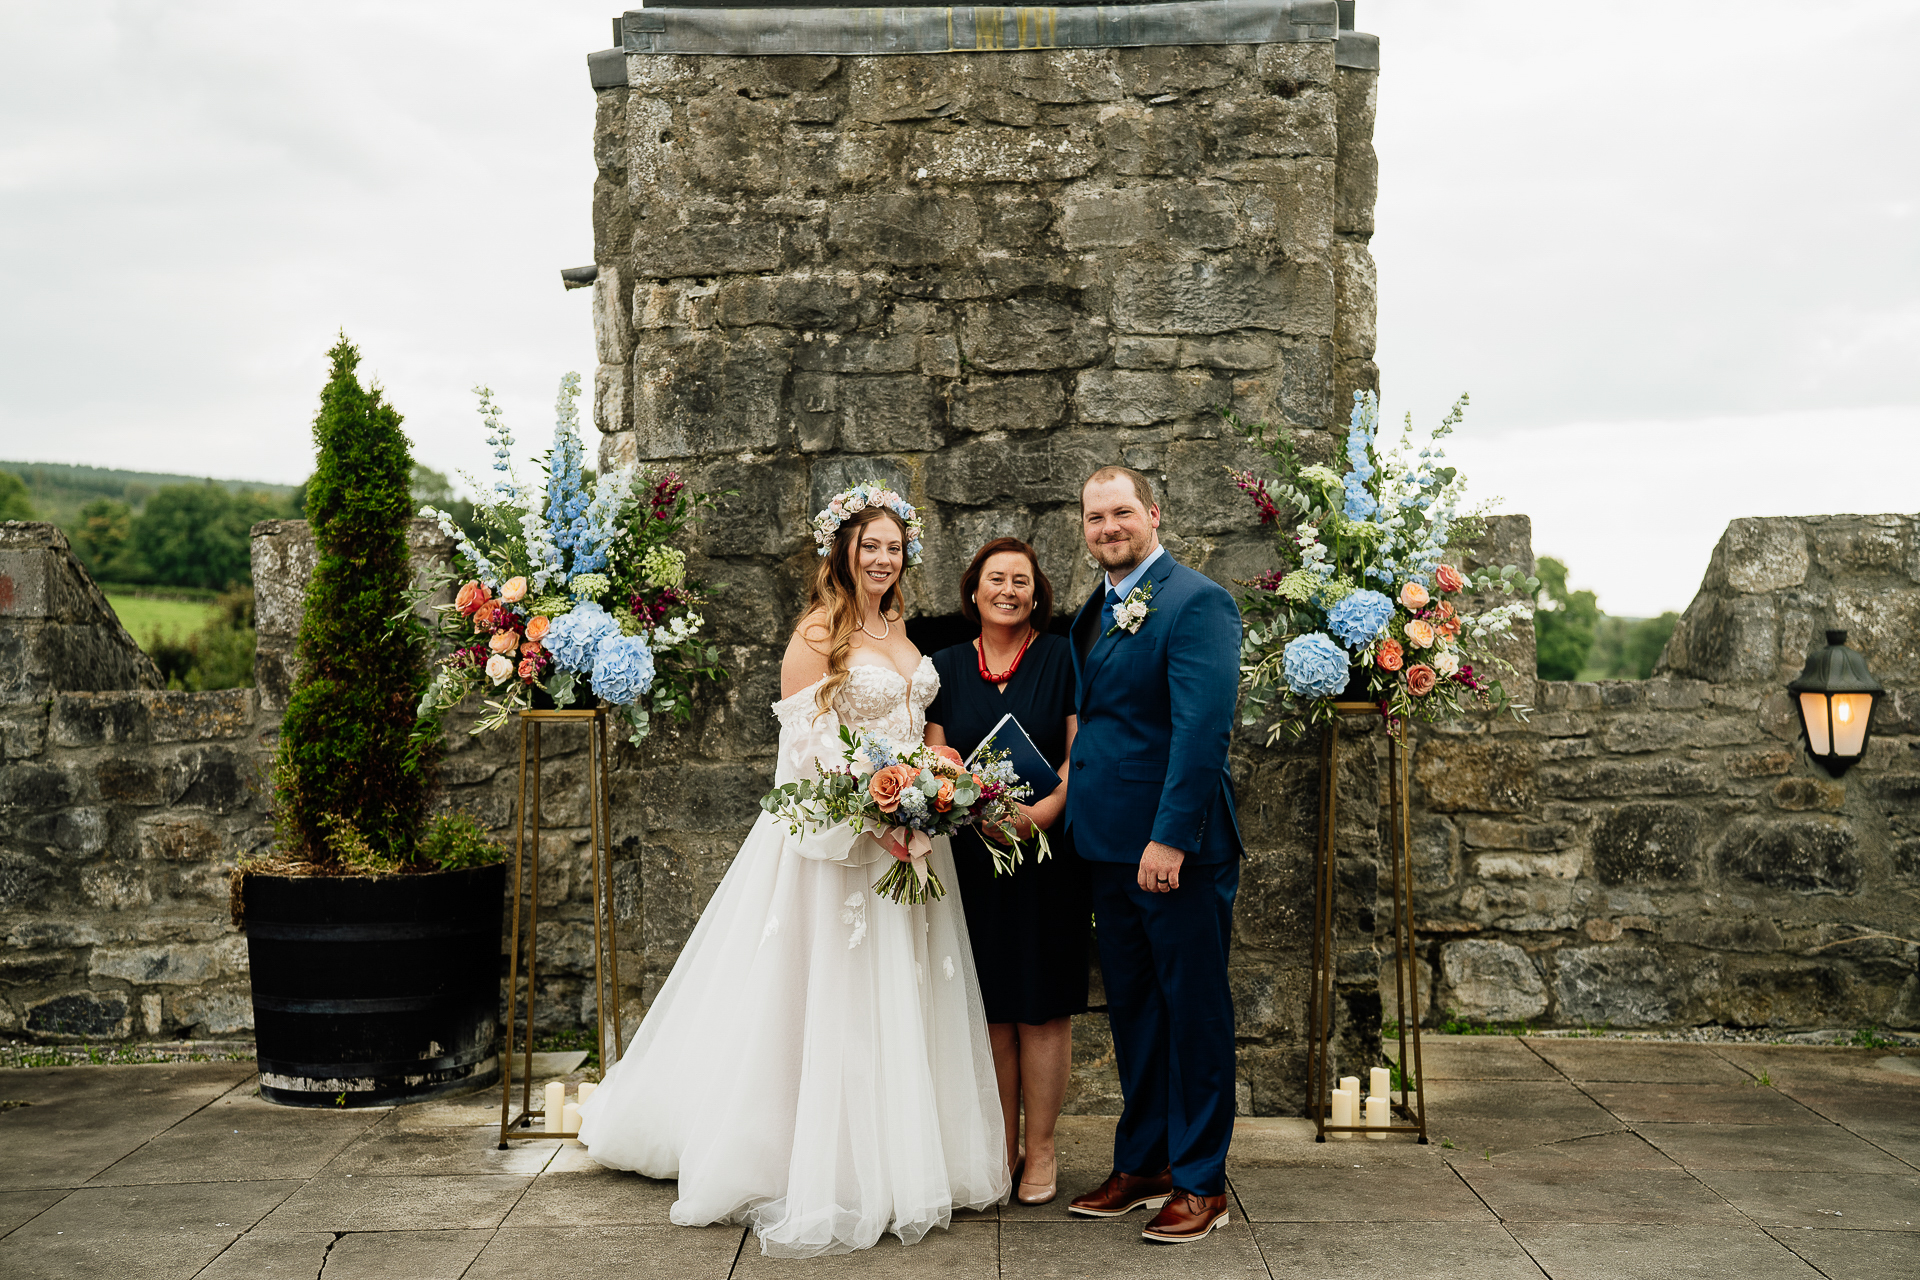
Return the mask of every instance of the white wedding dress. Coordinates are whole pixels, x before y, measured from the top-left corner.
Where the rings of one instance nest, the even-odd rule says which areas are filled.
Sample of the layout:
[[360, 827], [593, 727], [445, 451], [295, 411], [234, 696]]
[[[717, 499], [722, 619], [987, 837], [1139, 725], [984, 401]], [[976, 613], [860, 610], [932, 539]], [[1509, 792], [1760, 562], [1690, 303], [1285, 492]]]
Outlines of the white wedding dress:
[[[680, 1183], [670, 1220], [689, 1227], [727, 1221], [751, 1225], [768, 1256], [803, 1257], [863, 1250], [889, 1230], [909, 1245], [950, 1220], [954, 1208], [983, 1209], [1009, 1192], [1001, 1113], [980, 995], [948, 841], [936, 838], [929, 864], [949, 892], [923, 907], [895, 903], [871, 891], [891, 860], [877, 843], [843, 825], [801, 838], [764, 812], [741, 847], [631, 1043], [583, 1109], [579, 1137], [600, 1164]], [[939, 676], [924, 657], [910, 682], [886, 666], [854, 665], [830, 712], [815, 719], [817, 683], [772, 707], [781, 725], [777, 783], [817, 775], [816, 757], [835, 758], [841, 724], [878, 732], [897, 744], [919, 743]]]

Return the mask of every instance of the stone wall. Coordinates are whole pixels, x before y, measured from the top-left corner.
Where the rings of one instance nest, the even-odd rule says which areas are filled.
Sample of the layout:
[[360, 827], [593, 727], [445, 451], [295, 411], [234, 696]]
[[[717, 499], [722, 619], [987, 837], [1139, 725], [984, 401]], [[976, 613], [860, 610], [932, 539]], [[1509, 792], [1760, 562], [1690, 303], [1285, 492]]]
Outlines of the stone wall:
[[[1677, 1027], [1710, 1024], [1788, 1032], [1821, 1028], [1920, 1027], [1920, 611], [1920, 517], [1892, 515], [1734, 520], [1715, 550], [1703, 584], [1648, 681], [1540, 682], [1532, 722], [1422, 735], [1415, 759], [1421, 809], [1415, 851], [1424, 956], [1439, 985], [1437, 1006], [1476, 1019], [1550, 1026]], [[1869, 754], [1839, 781], [1814, 766], [1801, 744], [1798, 717], [1784, 689], [1828, 627], [1844, 628], [1888, 691], [1874, 712]]]

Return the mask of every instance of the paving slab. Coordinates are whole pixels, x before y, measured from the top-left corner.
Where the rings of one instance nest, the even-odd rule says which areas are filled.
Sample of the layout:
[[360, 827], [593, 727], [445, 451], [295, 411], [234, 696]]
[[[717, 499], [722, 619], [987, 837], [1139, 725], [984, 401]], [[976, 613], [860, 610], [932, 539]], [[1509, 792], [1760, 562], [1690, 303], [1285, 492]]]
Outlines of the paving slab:
[[56, 1203], [68, 1193], [64, 1188], [22, 1191], [0, 1192], [0, 1235], [4, 1235], [29, 1221], [43, 1211]]
[[312, 1280], [319, 1275], [335, 1238], [331, 1233], [273, 1233], [251, 1232], [235, 1241], [198, 1274], [195, 1280], [253, 1280], [258, 1276], [270, 1280]]
[[1493, 1088], [1482, 1082], [1434, 1081], [1427, 1089], [1429, 1130], [1437, 1142], [1453, 1141], [1455, 1148], [1476, 1152], [1488, 1147], [1500, 1151], [1622, 1131], [1623, 1122], [1573, 1084], [1565, 1082], [1504, 1081]]
[[1788, 1045], [1723, 1044], [1712, 1046], [1719, 1056], [1755, 1076], [1766, 1074], [1777, 1085], [1783, 1082], [1876, 1083], [1900, 1083], [1904, 1078], [1878, 1068], [1878, 1060], [1887, 1055], [1888, 1050]]
[[90, 1185], [127, 1185], [152, 1183], [312, 1178], [334, 1155], [385, 1118], [385, 1109], [325, 1110], [284, 1107], [260, 1099], [252, 1082], [244, 1083], [154, 1137], [88, 1181]]
[[740, 1227], [696, 1229], [669, 1227], [562, 1227], [498, 1230], [466, 1272], [464, 1280], [579, 1280], [583, 1277], [617, 1277], [628, 1280], [726, 1280], [742, 1247], [744, 1230]]
[[899, 1278], [905, 1280], [936, 1276], [944, 1280], [998, 1280], [1000, 1272], [998, 1223], [972, 1222], [929, 1232], [917, 1245], [903, 1246], [896, 1236], [884, 1236], [874, 1247], [851, 1254], [800, 1260], [767, 1257], [759, 1252], [757, 1239], [749, 1235], [731, 1274], [734, 1280], [755, 1280], [792, 1275]]
[[1779, 1092], [1824, 1118], [1839, 1123], [1899, 1124], [1920, 1127], [1920, 1088], [1900, 1080], [1896, 1083], [1786, 1083], [1779, 1086]]
[[1828, 1120], [1778, 1090], [1747, 1083], [1703, 1085], [1681, 1084], [1594, 1083], [1582, 1086], [1600, 1104], [1622, 1120], [1632, 1123], [1670, 1122], [1685, 1123], [1796, 1125], [1824, 1125]]
[[1324, 1143], [1315, 1141], [1315, 1126], [1310, 1119], [1291, 1117], [1238, 1118], [1235, 1124], [1227, 1165], [1230, 1176], [1237, 1169], [1273, 1167], [1351, 1167], [1356, 1161], [1369, 1167], [1394, 1166], [1435, 1169], [1440, 1159], [1437, 1136], [1423, 1146], [1412, 1135], [1396, 1134], [1377, 1140], [1349, 1134], [1330, 1134]]
[[1687, 1225], [1747, 1225], [1733, 1207], [1685, 1170], [1601, 1170], [1502, 1168], [1497, 1157], [1495, 1162], [1456, 1166], [1459, 1174], [1504, 1222], [1623, 1223]]
[[1870, 1123], [1853, 1123], [1842, 1126], [1913, 1168], [1920, 1169], [1920, 1125], [1886, 1125]]
[[1680, 1164], [1694, 1170], [1770, 1170], [1853, 1171], [1899, 1175], [1914, 1172], [1905, 1163], [1841, 1126], [1685, 1124], [1654, 1123], [1636, 1126], [1640, 1135]]
[[1422, 1221], [1493, 1222], [1495, 1217], [1462, 1179], [1444, 1168], [1289, 1168], [1245, 1169], [1232, 1176], [1234, 1190], [1249, 1222], [1418, 1222]]
[[24, 1238], [47, 1239], [61, 1233], [68, 1237], [150, 1233], [190, 1233], [238, 1235], [254, 1226], [301, 1187], [297, 1180], [200, 1183], [122, 1187], [85, 1188], [74, 1191], [8, 1236], [8, 1240]]
[[1024, 1280], [1256, 1280], [1265, 1280], [1269, 1273], [1249, 1226], [1236, 1220], [1216, 1230], [1205, 1240], [1182, 1245], [1164, 1245], [1144, 1240], [1140, 1233], [1148, 1219], [1140, 1212], [1118, 1221], [1034, 1222], [1004, 1221], [1000, 1226], [1001, 1273]]
[[1831, 1280], [1881, 1280], [1912, 1273], [1920, 1259], [1913, 1237], [1907, 1233], [1815, 1228], [1811, 1229], [1775, 1229], [1771, 1233], [1780, 1243], [1808, 1262]]
[[[1674, 1170], [1680, 1166], [1636, 1133], [1623, 1131], [1544, 1144], [1494, 1150], [1494, 1160], [1499, 1168], [1621, 1170], [1653, 1169]], [[1487, 1149], [1471, 1150], [1457, 1147], [1441, 1151], [1449, 1164], [1458, 1167], [1471, 1167], [1484, 1160]]]
[[1059, 1162], [1057, 1177], [1058, 1196], [1046, 1206], [1027, 1206], [1012, 1202], [1003, 1207], [1001, 1218], [1006, 1221], [1080, 1221], [1067, 1212], [1067, 1206], [1073, 1198], [1099, 1187], [1112, 1172], [1113, 1138], [1117, 1118], [1110, 1116], [1062, 1116], [1056, 1126], [1056, 1150]]
[[1512, 1233], [1553, 1280], [1716, 1280], [1737, 1275], [1742, 1280], [1819, 1280], [1820, 1273], [1768, 1234], [1750, 1226], [1732, 1227], [1564, 1224], [1516, 1224]]
[[11, 1069], [5, 1073], [5, 1096], [33, 1104], [0, 1113], [0, 1140], [6, 1141], [11, 1157], [0, 1165], [0, 1190], [79, 1186], [141, 1145], [252, 1076], [252, 1064], [211, 1062], [102, 1067]]
[[[1524, 1080], [1547, 1081], [1560, 1079], [1559, 1073], [1519, 1038], [1508, 1036], [1453, 1036], [1429, 1035], [1422, 1038], [1420, 1062], [1429, 1083], [1445, 1080]], [[1397, 1059], [1398, 1041], [1388, 1045], [1389, 1056]]]
[[1309, 1277], [1313, 1280], [1541, 1280], [1542, 1272], [1502, 1225], [1493, 1224], [1429, 1224], [1372, 1226], [1360, 1231], [1332, 1231], [1316, 1226], [1262, 1223], [1253, 1228], [1262, 1255], [1273, 1276]]
[[1566, 1077], [1577, 1082], [1607, 1081], [1649, 1083], [1747, 1083], [1751, 1076], [1704, 1045], [1630, 1043], [1534, 1037], [1524, 1043]]
[[140, 1280], [186, 1280], [199, 1274], [205, 1266], [232, 1243], [238, 1233], [179, 1232], [165, 1233], [131, 1231], [118, 1233], [29, 1238], [18, 1232], [0, 1240], [0, 1275], [10, 1280], [98, 1280], [102, 1277], [136, 1277]]
[[267, 1224], [269, 1230], [344, 1232], [497, 1228], [531, 1183], [532, 1178], [506, 1175], [448, 1175], [369, 1177], [345, 1176], [319, 1178], [305, 1185], [274, 1212]]
[[424, 1132], [401, 1129], [395, 1117], [387, 1117], [351, 1142], [324, 1166], [325, 1175], [480, 1174], [536, 1175], [546, 1169], [565, 1140], [510, 1143], [505, 1151], [498, 1150], [497, 1128], [482, 1127]]
[[443, 1230], [429, 1231], [361, 1232], [340, 1236], [326, 1256], [319, 1280], [459, 1280], [493, 1235], [492, 1230]]
[[[1858, 1172], [1744, 1171], [1702, 1170], [1697, 1176], [1762, 1227], [1808, 1227], [1911, 1232], [1920, 1231], [1920, 1173], [1893, 1176]], [[1920, 1237], [1914, 1239], [1915, 1256], [1920, 1258]]]
[[589, 1171], [548, 1173], [537, 1179], [501, 1225], [510, 1228], [585, 1226], [669, 1226], [669, 1211], [677, 1196], [677, 1182], [649, 1179], [640, 1175], [596, 1167]]

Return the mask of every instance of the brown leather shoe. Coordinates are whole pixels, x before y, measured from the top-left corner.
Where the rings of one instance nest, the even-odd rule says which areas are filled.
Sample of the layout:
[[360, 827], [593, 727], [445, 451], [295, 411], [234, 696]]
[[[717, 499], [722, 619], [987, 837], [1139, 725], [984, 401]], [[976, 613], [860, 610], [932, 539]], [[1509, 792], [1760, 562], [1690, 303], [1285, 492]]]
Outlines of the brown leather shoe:
[[1121, 1216], [1143, 1205], [1158, 1208], [1166, 1203], [1173, 1190], [1170, 1168], [1155, 1175], [1134, 1175], [1116, 1171], [1097, 1189], [1073, 1199], [1068, 1206], [1069, 1213], [1096, 1218], [1107, 1218]]
[[1175, 1189], [1164, 1206], [1142, 1232], [1145, 1239], [1166, 1243], [1184, 1243], [1203, 1239], [1215, 1229], [1228, 1223], [1227, 1194], [1203, 1196]]

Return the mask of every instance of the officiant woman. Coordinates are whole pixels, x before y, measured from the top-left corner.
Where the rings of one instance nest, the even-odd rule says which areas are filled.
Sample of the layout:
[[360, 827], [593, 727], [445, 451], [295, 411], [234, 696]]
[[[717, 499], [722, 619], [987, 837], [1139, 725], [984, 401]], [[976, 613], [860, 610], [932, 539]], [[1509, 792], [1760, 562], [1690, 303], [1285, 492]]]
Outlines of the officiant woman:
[[[962, 612], [981, 628], [978, 640], [933, 654], [941, 686], [927, 713], [927, 740], [968, 754], [1011, 712], [1062, 781], [1056, 790], [1021, 807], [1023, 837], [1036, 825], [1048, 831], [1052, 854], [1041, 862], [1029, 850], [1013, 875], [995, 878], [988, 848], [978, 830], [963, 831], [952, 840], [959, 888], [979, 977], [1000, 1092], [1016, 1198], [1024, 1204], [1045, 1204], [1057, 1195], [1056, 1121], [1063, 1105], [1071, 1061], [1071, 1015], [1087, 1011], [1090, 904], [1089, 875], [1059, 822], [1067, 794], [1066, 765], [1074, 733], [1075, 680], [1069, 640], [1049, 633], [1053, 591], [1030, 544], [1010, 537], [987, 542], [974, 556], [961, 582]], [[1025, 1147], [1021, 1155], [1020, 1115], [1025, 1112]]]

